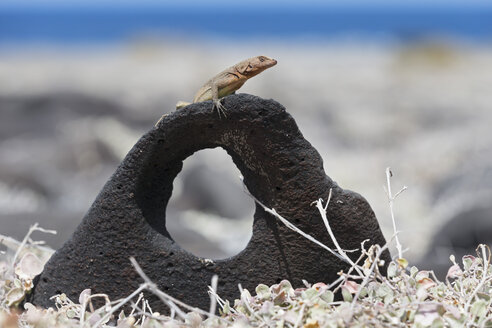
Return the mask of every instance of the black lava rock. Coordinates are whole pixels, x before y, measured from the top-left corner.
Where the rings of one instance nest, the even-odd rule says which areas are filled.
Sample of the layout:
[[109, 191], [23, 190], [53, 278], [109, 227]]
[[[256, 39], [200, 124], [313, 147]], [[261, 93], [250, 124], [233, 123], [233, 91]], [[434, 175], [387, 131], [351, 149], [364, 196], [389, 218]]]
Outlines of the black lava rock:
[[[322, 248], [289, 229], [257, 205], [254, 217], [253, 234], [248, 246], [239, 254], [226, 260], [208, 261], [188, 253], [173, 241], [166, 229], [166, 207], [172, 192], [174, 179], [182, 168], [182, 162], [196, 151], [208, 148], [221, 147], [226, 150], [242, 173], [247, 189], [261, 202], [279, 213], [302, 230], [329, 246], [333, 246], [316, 208], [309, 205], [320, 197], [326, 200], [331, 187], [333, 194], [328, 211], [328, 219], [338, 241], [345, 250], [359, 248], [363, 240], [370, 239], [371, 243], [383, 245], [385, 241], [373, 212], [365, 199], [358, 194], [341, 188], [325, 174], [320, 154], [303, 138], [294, 120], [279, 103], [244, 94], [225, 97], [222, 102], [228, 110], [226, 118], [219, 118], [210, 101], [191, 105], [164, 117], [160, 123], [139, 140], [104, 187], [72, 237], [53, 256], [37, 278], [31, 301], [35, 304], [47, 307], [53, 306], [52, 295], [63, 292], [76, 301], [82, 289], [91, 288], [93, 293], [106, 293], [113, 299], [124, 297], [131, 293], [142, 281], [129, 262], [129, 257], [134, 256], [146, 273], [162, 290], [191, 305], [207, 309], [209, 305], [208, 286], [214, 273], [219, 276], [218, 294], [225, 299], [233, 300], [239, 296], [238, 283], [252, 291], [260, 282], [269, 285], [288, 279], [295, 286], [302, 286], [302, 279], [312, 282], [330, 282], [337, 278], [337, 271], [348, 268], [345, 264]], [[167, 312], [167, 307], [151, 295], [151, 306], [156, 311]], [[390, 257], [387, 251], [382, 258], [388, 263]]]
[[486, 204], [481, 205], [476, 204], [468, 209], [456, 213], [454, 217], [442, 225], [431, 238], [431, 242], [426, 253], [418, 264], [419, 268], [434, 271], [438, 278], [444, 280], [449, 269], [453, 265], [449, 258], [450, 253], [454, 255], [458, 264], [464, 255], [470, 255], [477, 256], [476, 250], [479, 244], [485, 244], [492, 248], [492, 204]]

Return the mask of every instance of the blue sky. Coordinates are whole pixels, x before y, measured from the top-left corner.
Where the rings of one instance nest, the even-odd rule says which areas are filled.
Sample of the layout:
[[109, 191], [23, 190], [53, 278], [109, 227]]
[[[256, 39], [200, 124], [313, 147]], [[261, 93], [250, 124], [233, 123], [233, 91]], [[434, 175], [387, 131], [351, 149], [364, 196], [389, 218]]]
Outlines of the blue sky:
[[120, 0], [0, 0], [0, 42], [117, 42], [139, 36], [180, 36], [243, 39], [279, 39], [308, 38], [330, 40], [347, 37], [401, 40], [410, 40], [440, 37], [492, 42], [492, 0], [415, 0], [411, 1], [367, 0], [210, 0], [206, 1], [192, 0], [169, 1], [157, 0], [142, 0], [138, 1]]
[[317, 6], [382, 6], [401, 7], [414, 6], [433, 7], [440, 6], [445, 7], [452, 6], [467, 7], [472, 6], [479, 7], [483, 6], [492, 7], [492, 2], [487, 0], [409, 0], [405, 1], [385, 0], [271, 0], [267, 1], [263, 0], [207, 0], [209, 1], [195, 0], [163, 1], [161, 0], [104, 0], [1, 0], [0, 6], [8, 7], [13, 6], [25, 6], [42, 5], [65, 6], [81, 5], [84, 6], [120, 6], [124, 5], [139, 6], [151, 6], [180, 7], [195, 6], [206, 7], [245, 7], [254, 10], [260, 10], [265, 6], [271, 7], [280, 6], [302, 7]]

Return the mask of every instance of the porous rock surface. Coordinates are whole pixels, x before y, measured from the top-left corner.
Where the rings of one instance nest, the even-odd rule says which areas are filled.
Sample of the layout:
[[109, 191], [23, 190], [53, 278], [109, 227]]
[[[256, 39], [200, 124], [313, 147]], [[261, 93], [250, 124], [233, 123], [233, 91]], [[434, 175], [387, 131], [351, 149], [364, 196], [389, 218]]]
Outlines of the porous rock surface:
[[[225, 148], [244, 177], [244, 182], [250, 192], [263, 203], [279, 213], [302, 230], [329, 246], [333, 246], [316, 208], [310, 204], [319, 198], [326, 199], [331, 187], [333, 192], [328, 211], [329, 222], [342, 249], [360, 248], [360, 243], [366, 239], [383, 246], [385, 241], [373, 212], [365, 199], [358, 194], [341, 188], [325, 174], [321, 156], [303, 137], [294, 120], [280, 103], [245, 94], [227, 96], [222, 103], [228, 108], [227, 117], [219, 119], [216, 112], [211, 112], [211, 101], [191, 105], [164, 117], [161, 122], [142, 137], [129, 153], [100, 193], [74, 234], [52, 257], [36, 280], [31, 302], [46, 307], [55, 305], [49, 297], [62, 291], [75, 301], [82, 290], [90, 287], [93, 293], [107, 293], [112, 300], [128, 296], [142, 281], [130, 264], [129, 257], [135, 257], [146, 273], [163, 291], [191, 305], [207, 309], [210, 301], [206, 290], [214, 273], [219, 276], [218, 293], [221, 297], [232, 301], [239, 296], [238, 283], [252, 292], [259, 283], [270, 285], [287, 278], [296, 287], [302, 286], [302, 278], [312, 283], [333, 281], [341, 269], [348, 268], [345, 264], [322, 248], [289, 229], [257, 204], [254, 218], [252, 238], [246, 248], [236, 256], [224, 260], [206, 261], [187, 252], [174, 242], [166, 229], [166, 206], [172, 193], [174, 179], [180, 171], [184, 160], [198, 150], [217, 147]], [[167, 312], [166, 306], [156, 298], [150, 296], [153, 311]], [[389, 252], [382, 257], [389, 261]]]

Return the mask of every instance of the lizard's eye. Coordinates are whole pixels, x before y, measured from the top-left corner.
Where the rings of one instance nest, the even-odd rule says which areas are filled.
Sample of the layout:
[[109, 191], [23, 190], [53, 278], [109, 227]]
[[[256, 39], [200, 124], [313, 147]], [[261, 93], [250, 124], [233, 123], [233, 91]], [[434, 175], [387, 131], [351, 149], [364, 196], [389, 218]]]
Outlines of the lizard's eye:
[[265, 60], [265, 58], [263, 57], [259, 57], [260, 62], [264, 62]]
[[248, 63], [248, 68], [253, 68], [250, 63], [249, 65]]

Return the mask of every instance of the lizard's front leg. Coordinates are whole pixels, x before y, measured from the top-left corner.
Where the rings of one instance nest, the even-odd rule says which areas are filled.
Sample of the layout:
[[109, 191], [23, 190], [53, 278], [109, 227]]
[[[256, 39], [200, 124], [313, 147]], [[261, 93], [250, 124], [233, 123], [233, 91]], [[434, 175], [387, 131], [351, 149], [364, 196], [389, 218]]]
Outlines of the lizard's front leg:
[[221, 113], [224, 117], [228, 116], [226, 114], [226, 108], [221, 104], [221, 100], [219, 98], [219, 93], [218, 86], [214, 83], [212, 83], [211, 89], [212, 93], [212, 97], [213, 105], [212, 110], [217, 107], [217, 111], [220, 119]]

